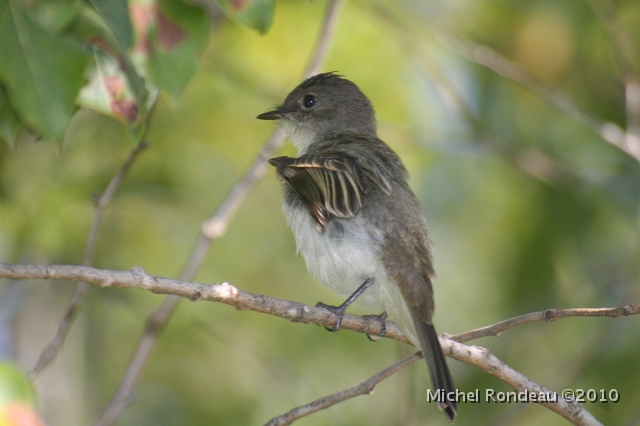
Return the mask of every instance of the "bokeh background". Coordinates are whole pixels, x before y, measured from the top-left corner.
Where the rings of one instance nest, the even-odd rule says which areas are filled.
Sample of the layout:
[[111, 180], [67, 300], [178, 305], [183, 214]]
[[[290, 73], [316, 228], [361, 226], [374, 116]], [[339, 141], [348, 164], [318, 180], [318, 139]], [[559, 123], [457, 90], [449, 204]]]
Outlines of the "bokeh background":
[[[376, 107], [380, 137], [400, 154], [411, 174], [411, 183], [427, 214], [437, 270], [435, 320], [439, 333], [458, 333], [521, 314], [550, 308], [611, 307], [640, 302], [640, 162], [605, 140], [592, 125], [605, 122], [638, 134], [639, 111], [629, 104], [640, 65], [640, 3], [629, 0], [538, 0], [428, 1], [354, 0], [344, 2], [323, 71], [337, 71], [358, 84]], [[277, 1], [273, 25], [264, 35], [219, 14], [210, 19], [210, 33], [195, 74], [178, 100], [162, 92], [146, 133], [149, 147], [132, 168], [106, 212], [94, 264], [104, 269], [127, 269], [139, 265], [152, 274], [176, 278], [185, 263], [203, 224], [246, 170], [274, 126], [253, 118], [276, 104], [299, 82], [326, 7], [324, 1]], [[163, 334], [145, 368], [132, 404], [116, 423], [120, 425], [257, 425], [304, 403], [359, 383], [413, 350], [394, 341], [369, 342], [364, 336], [346, 331], [336, 333], [214, 303], [184, 301]], [[91, 193], [101, 193], [133, 147], [122, 121], [83, 107], [73, 116], [61, 144], [23, 134], [14, 147], [0, 143], [0, 262], [80, 264], [93, 212]], [[604, 425], [640, 425], [640, 318], [615, 318], [573, 318], [527, 325], [477, 342], [523, 374], [551, 389], [617, 389], [621, 402], [584, 404]], [[94, 287], [57, 360], [35, 381], [36, 406], [47, 425], [92, 425], [113, 393], [142, 332], [146, 316], [160, 304], [162, 296], [136, 290]], [[309, 276], [280, 210], [280, 186], [272, 171], [249, 194], [224, 236], [215, 242], [194, 280], [205, 283], [229, 282], [243, 290], [308, 303], [341, 301]], [[1, 355], [26, 372], [52, 337], [76, 284], [67, 282], [0, 282]], [[356, 398], [297, 422], [301, 425], [447, 425], [434, 404], [424, 403], [429, 376], [422, 362], [379, 385], [373, 395]], [[567, 421], [540, 405], [482, 403], [461, 405], [457, 425], [565, 425]], [[465, 391], [511, 388], [474, 367], [449, 360], [457, 387]], [[483, 45], [528, 73], [523, 85], [480, 64]], [[568, 110], [549, 101], [549, 96], [572, 103]], [[296, 155], [289, 145], [279, 155]]]

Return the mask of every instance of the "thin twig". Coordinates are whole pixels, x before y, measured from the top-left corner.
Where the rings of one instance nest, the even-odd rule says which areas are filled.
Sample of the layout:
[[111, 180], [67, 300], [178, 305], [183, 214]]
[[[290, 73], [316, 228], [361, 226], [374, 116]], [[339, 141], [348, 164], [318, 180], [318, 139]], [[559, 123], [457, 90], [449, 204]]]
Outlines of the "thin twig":
[[475, 63], [484, 67], [509, 80], [516, 82], [556, 108], [566, 113], [589, 129], [596, 133], [606, 141], [614, 145], [640, 162], [640, 152], [636, 152], [635, 147], [629, 146], [626, 132], [615, 123], [607, 121], [591, 116], [584, 112], [568, 94], [547, 85], [533, 76], [518, 64], [507, 59], [488, 47], [467, 40], [463, 40], [451, 33], [440, 30], [436, 35], [438, 40], [448, 48]]
[[635, 315], [640, 314], [640, 306], [629, 304], [624, 306], [616, 308], [586, 308], [564, 309], [553, 309], [525, 314], [499, 322], [495, 324], [462, 333], [446, 336], [454, 341], [465, 342], [489, 336], [499, 336], [504, 331], [511, 328], [534, 322], [552, 321], [563, 318], [581, 316], [612, 317]]
[[[267, 160], [284, 144], [285, 134], [281, 128], [277, 128], [267, 140], [244, 177], [236, 184], [216, 211], [202, 226], [201, 233], [181, 274], [181, 279], [189, 280], [199, 268], [207, 254], [212, 241], [224, 235], [233, 216], [253, 187], [267, 172]], [[142, 337], [117, 389], [95, 426], [107, 426], [112, 424], [130, 400], [136, 384], [156, 341], [177, 308], [181, 298], [168, 295], [157, 310], [148, 317]], [[309, 64], [304, 76], [306, 78], [318, 73], [326, 55], [330, 38], [333, 33], [341, 0], [328, 0], [327, 6], [316, 45], [310, 57]]]
[[422, 352], [417, 352], [399, 361], [357, 385], [339, 392], [324, 397], [307, 404], [295, 408], [284, 414], [270, 420], [265, 426], [284, 426], [289, 425], [301, 418], [330, 407], [346, 400], [352, 398], [362, 395], [372, 394], [377, 384], [400, 371], [406, 367], [422, 359]]
[[[87, 266], [92, 264], [96, 246], [98, 234], [102, 220], [103, 214], [106, 207], [110, 202], [123, 179], [133, 164], [142, 152], [146, 149], [147, 145], [146, 141], [141, 141], [138, 145], [133, 148], [124, 162], [114, 177], [113, 177], [102, 195], [96, 198], [95, 203], [95, 209], [82, 262], [82, 266]], [[71, 326], [77, 315], [88, 290], [88, 285], [84, 282], [79, 282], [76, 287], [75, 291], [63, 317], [58, 326], [55, 336], [41, 353], [37, 362], [30, 373], [33, 378], [37, 377], [55, 358], [61, 349], [65, 341]]]

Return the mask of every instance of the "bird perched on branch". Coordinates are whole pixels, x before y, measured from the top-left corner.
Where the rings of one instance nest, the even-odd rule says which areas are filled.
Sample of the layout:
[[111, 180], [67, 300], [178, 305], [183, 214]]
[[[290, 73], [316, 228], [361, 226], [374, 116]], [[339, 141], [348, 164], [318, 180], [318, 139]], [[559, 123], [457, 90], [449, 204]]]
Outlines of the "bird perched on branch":
[[454, 385], [433, 324], [434, 302], [432, 283], [434, 272], [425, 218], [421, 206], [408, 185], [408, 174], [397, 154], [377, 136], [374, 110], [370, 101], [354, 83], [334, 73], [323, 73], [305, 80], [288, 95], [282, 105], [257, 117], [266, 120], [278, 120], [298, 150], [298, 158], [280, 157], [268, 160], [276, 168], [277, 176], [284, 184], [283, 210], [308, 269], [320, 281], [347, 300], [338, 307], [318, 303], [339, 316], [333, 331], [339, 329], [344, 310], [354, 301], [373, 312], [385, 311], [380, 317], [383, 323], [387, 314], [399, 327], [405, 336], [422, 350], [438, 400], [438, 406], [452, 424], [457, 412]]

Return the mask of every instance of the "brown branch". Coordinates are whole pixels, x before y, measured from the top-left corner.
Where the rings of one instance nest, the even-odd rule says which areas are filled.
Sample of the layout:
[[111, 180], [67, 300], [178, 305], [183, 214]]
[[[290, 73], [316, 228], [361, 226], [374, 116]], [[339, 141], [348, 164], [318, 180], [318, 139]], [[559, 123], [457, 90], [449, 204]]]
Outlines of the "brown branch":
[[[111, 180], [103, 194], [95, 199], [95, 209], [82, 261], [82, 265], [85, 266], [92, 264], [96, 246], [98, 234], [102, 220], [103, 214], [106, 207], [111, 201], [118, 187], [133, 164], [142, 152], [146, 149], [147, 145], [146, 141], [142, 141], [132, 149], [128, 156], [116, 174]], [[71, 326], [76, 317], [88, 291], [88, 285], [84, 282], [79, 282], [76, 287], [75, 291], [62, 319], [58, 325], [56, 333], [54, 337], [41, 353], [35, 365], [30, 373], [33, 378], [37, 377], [55, 358], [61, 349], [65, 341]]]
[[[34, 279], [81, 281], [101, 287], [133, 288], [150, 291], [157, 294], [167, 294], [179, 298], [185, 298], [193, 301], [209, 301], [222, 303], [233, 306], [240, 310], [249, 310], [276, 316], [298, 323], [312, 323], [331, 327], [335, 324], [336, 316], [324, 308], [311, 307], [301, 303], [245, 292], [227, 283], [209, 285], [156, 276], [148, 274], [140, 267], [135, 267], [128, 271], [104, 270], [91, 267], [68, 265], [24, 265], [0, 263], [0, 277], [17, 280]], [[341, 328], [377, 336], [381, 331], [380, 321], [375, 318], [349, 314], [345, 314]], [[386, 337], [408, 343], [394, 323], [387, 322]]]
[[[103, 287], [113, 286], [124, 288], [134, 288], [186, 298], [194, 302], [204, 300], [228, 304], [240, 310], [251, 310], [276, 316], [298, 323], [312, 323], [331, 327], [335, 324], [336, 316], [323, 308], [311, 307], [300, 303], [244, 292], [227, 283], [207, 285], [149, 275], [141, 268], [135, 267], [128, 271], [103, 270], [82, 266], [60, 265], [21, 265], [0, 263], [0, 277], [19, 280], [36, 279], [80, 281]], [[498, 335], [504, 330], [531, 322], [552, 320], [574, 316], [616, 317], [620, 316], [640, 315], [640, 305], [628, 305], [618, 308], [608, 308], [552, 309], [520, 316], [483, 328], [439, 339], [445, 355], [478, 367], [501, 380], [519, 392], [524, 391], [549, 394], [553, 393], [505, 364], [484, 348], [464, 345], [453, 340], [466, 341], [485, 336]], [[357, 386], [295, 409], [284, 415], [272, 420], [273, 424], [288, 424], [298, 418], [328, 407], [346, 399], [371, 392], [375, 385], [416, 360], [410, 356]], [[566, 402], [560, 397], [552, 401], [540, 402], [545, 406], [577, 425], [600, 425], [591, 415], [578, 404]], [[346, 314], [342, 323], [342, 328], [371, 335], [380, 334], [380, 324], [376, 319]], [[386, 337], [408, 343], [393, 323], [388, 322]]]
[[533, 312], [505, 320], [492, 325], [453, 335], [447, 337], [458, 342], [465, 342], [489, 336], [499, 336], [504, 331], [511, 328], [534, 322], [552, 321], [563, 318], [580, 316], [613, 317], [635, 315], [640, 314], [640, 305], [628, 304], [624, 306], [616, 308], [587, 308], [565, 309], [549, 309], [545, 311]]
[[513, 388], [518, 393], [525, 392], [529, 395], [553, 395], [548, 401], [537, 402], [562, 416], [575, 425], [586, 426], [602, 426], [599, 422], [586, 410], [578, 403], [567, 401], [556, 393], [530, 379], [503, 362], [485, 348], [476, 346], [468, 346], [447, 339], [443, 345], [443, 350], [446, 355], [458, 360], [475, 366], [497, 378]]
[[[224, 235], [231, 219], [255, 184], [267, 173], [267, 161], [283, 144], [286, 135], [281, 128], [277, 128], [264, 144], [255, 160], [241, 180], [236, 184], [216, 211], [202, 226], [200, 236], [196, 242], [180, 277], [184, 280], [191, 279], [200, 266], [207, 254], [212, 241]], [[181, 299], [170, 295], [164, 300], [159, 308], [148, 317], [142, 337], [117, 389], [95, 426], [108, 426], [117, 418], [129, 400], [143, 368], [159, 336], [176, 310]], [[305, 78], [318, 73], [326, 55], [330, 38], [334, 31], [338, 10], [342, 0], [328, 0], [325, 15], [322, 22], [316, 46], [310, 56], [309, 64], [304, 77]]]
[[265, 426], [284, 426], [289, 425], [301, 418], [330, 407], [346, 400], [362, 395], [372, 394], [377, 384], [400, 371], [406, 367], [422, 359], [422, 352], [417, 352], [399, 361], [357, 385], [345, 390], [324, 397], [299, 407], [297, 407], [282, 415], [270, 420]]
[[[135, 267], [128, 271], [105, 270], [90, 267], [70, 265], [27, 265], [0, 263], [0, 278], [19, 280], [33, 279], [60, 280], [83, 282], [103, 287], [133, 288], [150, 291], [157, 294], [167, 294], [182, 298], [186, 298], [194, 302], [204, 300], [227, 304], [235, 307], [239, 310], [250, 310], [283, 318], [293, 322], [333, 326], [336, 319], [335, 315], [323, 308], [311, 307], [301, 303], [245, 292], [227, 283], [207, 285], [147, 274], [141, 267]], [[441, 341], [450, 340], [464, 342], [488, 336], [498, 336], [505, 330], [532, 322], [551, 321], [558, 319], [577, 316], [610, 317], [640, 315], [640, 305], [630, 304], [617, 308], [594, 308], [552, 309], [522, 315], [488, 326], [455, 335], [446, 335]], [[375, 336], [382, 331], [378, 320], [371, 317], [345, 314], [341, 328]], [[406, 343], [409, 343], [402, 335], [396, 325], [388, 321], [386, 337]]]

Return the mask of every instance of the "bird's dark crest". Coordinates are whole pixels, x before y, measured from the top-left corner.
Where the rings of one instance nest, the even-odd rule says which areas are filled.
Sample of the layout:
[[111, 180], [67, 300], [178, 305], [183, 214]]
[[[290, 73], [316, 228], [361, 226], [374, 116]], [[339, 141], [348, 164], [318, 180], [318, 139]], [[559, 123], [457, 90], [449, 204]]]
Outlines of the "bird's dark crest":
[[330, 71], [332, 72], [323, 73], [313, 76], [303, 82], [299, 87], [302, 88], [307, 88], [314, 85], [318, 84], [322, 84], [334, 80], [344, 80], [340, 74], [335, 71]]

